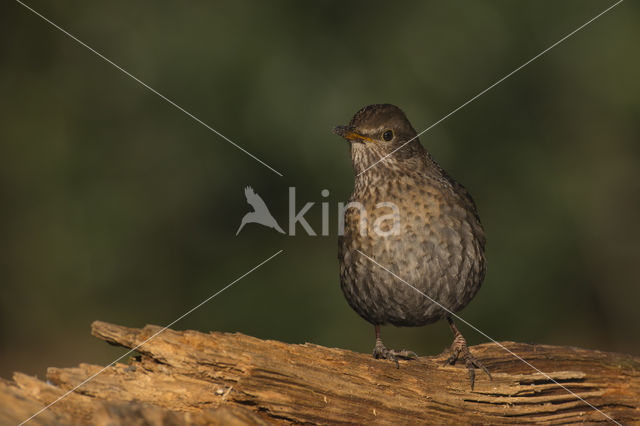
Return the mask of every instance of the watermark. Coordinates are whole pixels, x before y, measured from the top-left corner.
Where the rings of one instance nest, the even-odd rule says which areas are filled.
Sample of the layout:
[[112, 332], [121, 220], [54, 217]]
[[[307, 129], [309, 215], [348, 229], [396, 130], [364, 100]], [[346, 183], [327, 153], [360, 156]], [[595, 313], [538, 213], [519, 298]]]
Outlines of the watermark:
[[[388, 201], [381, 201], [368, 208], [360, 202], [352, 201], [347, 203], [339, 202], [334, 210], [337, 217], [337, 234], [340, 236], [344, 235], [346, 217], [350, 227], [356, 225], [359, 233], [364, 236], [373, 234], [382, 237], [401, 235], [401, 210], [395, 203]], [[252, 187], [248, 186], [244, 189], [246, 201], [253, 209], [242, 217], [239, 228], [236, 233], [237, 236], [247, 224], [257, 224], [271, 228], [280, 233], [295, 237], [298, 225], [310, 236], [317, 236], [318, 234], [305, 217], [316, 204], [316, 201], [307, 202], [298, 210], [296, 204], [296, 187], [289, 187], [287, 232], [285, 232], [271, 213], [265, 202], [255, 191]], [[330, 236], [330, 202], [321, 200], [320, 205], [321, 213], [320, 236]], [[323, 189], [320, 194], [325, 200], [330, 194], [328, 189]]]

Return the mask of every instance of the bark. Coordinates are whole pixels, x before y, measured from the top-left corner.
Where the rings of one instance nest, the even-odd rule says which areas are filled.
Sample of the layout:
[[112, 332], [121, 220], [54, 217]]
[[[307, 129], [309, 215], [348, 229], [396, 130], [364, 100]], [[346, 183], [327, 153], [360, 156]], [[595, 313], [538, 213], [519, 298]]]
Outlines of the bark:
[[332, 424], [336, 423], [381, 424], [448, 423], [578, 423], [611, 421], [606, 415], [623, 424], [640, 423], [640, 357], [577, 348], [504, 342], [505, 347], [550, 376], [553, 380], [537, 372], [496, 344], [481, 344], [470, 349], [492, 371], [493, 381], [478, 369], [474, 391], [470, 389], [468, 373], [464, 363], [443, 367], [447, 354], [401, 362], [398, 370], [392, 362], [372, 359], [370, 355], [309, 344], [299, 345], [259, 339], [240, 334], [165, 330], [147, 342], [161, 327], [129, 328], [97, 321], [92, 326], [93, 335], [113, 344], [132, 349], [143, 343], [135, 355], [103, 370], [101, 366], [86, 364], [73, 368], [48, 368], [47, 382], [19, 373], [14, 374], [13, 381], [0, 380], [0, 424], [18, 424], [95, 374], [99, 374], [31, 420], [29, 424], [257, 424], [290, 423]]

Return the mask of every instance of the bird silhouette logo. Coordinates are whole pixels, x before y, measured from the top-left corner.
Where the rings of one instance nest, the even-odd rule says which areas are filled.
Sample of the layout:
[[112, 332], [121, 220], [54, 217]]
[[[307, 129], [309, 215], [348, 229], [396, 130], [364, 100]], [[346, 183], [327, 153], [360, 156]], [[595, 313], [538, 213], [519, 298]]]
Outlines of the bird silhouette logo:
[[238, 235], [244, 226], [248, 223], [257, 223], [274, 229], [283, 234], [286, 232], [278, 225], [275, 219], [271, 214], [262, 198], [254, 191], [252, 187], [246, 186], [244, 191], [247, 202], [255, 210], [245, 214], [237, 231], [236, 236]]

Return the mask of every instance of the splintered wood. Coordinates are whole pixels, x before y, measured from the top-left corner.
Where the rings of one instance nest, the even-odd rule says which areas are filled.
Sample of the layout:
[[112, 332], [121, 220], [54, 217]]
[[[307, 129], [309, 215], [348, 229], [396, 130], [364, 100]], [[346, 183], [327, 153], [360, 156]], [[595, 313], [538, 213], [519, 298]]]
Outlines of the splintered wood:
[[[578, 423], [611, 421], [607, 416], [623, 424], [640, 423], [640, 357], [575, 348], [503, 342], [506, 347], [546, 374], [539, 373], [495, 344], [472, 346], [471, 351], [491, 370], [493, 380], [478, 372], [474, 391], [470, 390], [468, 373], [464, 365], [442, 366], [447, 354], [410, 361], [401, 361], [399, 370], [391, 362], [375, 360], [369, 355], [309, 344], [297, 345], [259, 339], [240, 334], [176, 331], [168, 329], [145, 343], [127, 363], [110, 367], [31, 420], [28, 424], [97, 424], [101, 425], [134, 424], [264, 424], [297, 423], [324, 424], [347, 423], [366, 424], [461, 423]], [[49, 368], [46, 382], [17, 372], [11, 381], [0, 380], [0, 424], [18, 424], [101, 370], [101, 366], [82, 364], [74, 368]], [[112, 344], [134, 348], [159, 331], [160, 327], [152, 326], [136, 329], [96, 321], [92, 326], [93, 335]]]

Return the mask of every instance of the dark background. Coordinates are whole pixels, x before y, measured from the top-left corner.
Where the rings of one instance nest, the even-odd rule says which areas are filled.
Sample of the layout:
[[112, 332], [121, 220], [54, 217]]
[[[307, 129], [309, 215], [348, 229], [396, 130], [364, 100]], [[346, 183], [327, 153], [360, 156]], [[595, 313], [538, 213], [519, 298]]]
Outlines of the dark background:
[[[609, 6], [613, 1], [499, 1], [483, 2], [99, 2], [28, 2], [31, 6], [284, 174], [279, 177], [16, 3], [4, 2], [0, 21], [0, 377], [18, 370], [43, 377], [46, 366], [73, 366], [80, 362], [106, 364], [122, 352], [90, 337], [90, 323], [97, 319], [138, 327], [148, 324], [167, 324], [281, 248], [285, 252], [174, 326], [178, 329], [236, 331], [259, 337], [298, 343], [309, 342], [369, 353], [374, 343], [372, 328], [349, 308], [339, 289], [337, 258], [337, 203], [347, 199], [354, 183], [346, 143], [330, 132], [333, 126], [346, 123], [363, 104], [387, 102], [401, 106], [418, 131], [425, 128]], [[488, 235], [488, 272], [483, 288], [461, 316], [495, 339], [577, 346], [640, 354], [639, 278], [640, 252], [640, 78], [640, 7], [626, 1], [420, 138], [437, 160], [473, 193]], [[242, 187], [253, 185], [284, 228], [288, 219], [288, 186], [296, 186], [298, 204], [316, 202], [306, 219], [319, 232], [322, 200], [330, 203], [331, 236], [308, 237], [301, 227], [294, 238], [254, 224], [234, 236], [241, 218], [248, 210]], [[420, 329], [383, 329], [387, 346], [412, 349], [423, 355], [439, 353], [452, 342], [448, 327], [443, 322]], [[460, 325], [471, 344], [486, 341], [482, 336]], [[319, 193], [325, 188], [331, 192], [326, 201]]]

